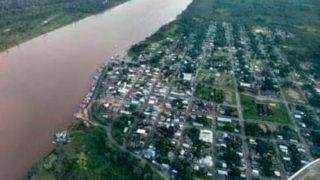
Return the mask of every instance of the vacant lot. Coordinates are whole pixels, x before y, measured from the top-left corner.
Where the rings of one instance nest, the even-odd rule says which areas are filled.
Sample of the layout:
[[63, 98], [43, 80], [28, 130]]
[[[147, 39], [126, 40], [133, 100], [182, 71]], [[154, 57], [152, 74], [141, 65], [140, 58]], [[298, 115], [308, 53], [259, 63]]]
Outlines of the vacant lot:
[[290, 118], [288, 113], [283, 103], [267, 102], [258, 102], [255, 97], [248, 96], [242, 94], [240, 98], [241, 98], [241, 102], [244, 116], [245, 119], [251, 119], [269, 121], [275, 122], [290, 123]]

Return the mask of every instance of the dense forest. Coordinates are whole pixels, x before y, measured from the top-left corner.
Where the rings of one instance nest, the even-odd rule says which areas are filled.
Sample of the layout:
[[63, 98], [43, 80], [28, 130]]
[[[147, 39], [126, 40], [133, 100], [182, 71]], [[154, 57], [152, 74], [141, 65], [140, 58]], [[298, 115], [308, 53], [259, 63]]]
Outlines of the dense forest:
[[0, 51], [24, 41], [67, 24], [85, 17], [92, 14], [97, 13], [127, 0], [0, 0]]

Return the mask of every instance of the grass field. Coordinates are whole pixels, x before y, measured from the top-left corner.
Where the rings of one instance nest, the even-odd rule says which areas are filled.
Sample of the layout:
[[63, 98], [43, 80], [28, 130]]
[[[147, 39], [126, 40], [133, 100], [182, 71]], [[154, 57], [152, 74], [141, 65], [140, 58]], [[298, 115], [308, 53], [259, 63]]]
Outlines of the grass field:
[[232, 91], [224, 91], [225, 93], [225, 102], [230, 105], [235, 105], [236, 103], [236, 97], [234, 92]]
[[251, 119], [267, 121], [276, 122], [287, 123], [291, 123], [290, 117], [284, 104], [282, 103], [266, 102], [262, 102], [271, 109], [272, 113], [272, 115], [265, 116], [263, 115], [259, 115], [257, 109], [257, 102], [256, 98], [249, 96], [241, 94], [240, 99], [241, 97], [241, 101], [244, 117], [246, 119]]
[[238, 120], [232, 120], [232, 121], [227, 123], [221, 122], [217, 122], [216, 125], [218, 130], [227, 131], [227, 132], [240, 133], [240, 125]]
[[232, 77], [230, 74], [226, 73], [222, 73], [210, 70], [205, 69], [201, 69], [198, 73], [198, 80], [201, 82], [211, 85], [213, 85], [218, 88], [231, 89], [233, 88], [233, 84]]
[[283, 89], [287, 100], [291, 102], [301, 103], [305, 103], [305, 102], [304, 98], [302, 94], [302, 90], [300, 88], [294, 87], [284, 87]]

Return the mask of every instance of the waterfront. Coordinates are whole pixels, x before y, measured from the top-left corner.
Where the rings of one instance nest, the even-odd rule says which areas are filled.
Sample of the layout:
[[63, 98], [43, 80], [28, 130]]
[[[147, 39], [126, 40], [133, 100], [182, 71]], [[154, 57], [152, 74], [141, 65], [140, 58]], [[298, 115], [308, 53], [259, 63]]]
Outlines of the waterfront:
[[116, 53], [122, 53], [131, 45], [144, 39], [164, 24], [174, 19], [191, 1], [187, 0], [133, 0], [129, 2], [114, 8], [104, 13], [90, 17], [73, 24], [64, 27], [29, 41], [0, 54], [0, 142], [2, 146], [0, 150], [0, 179], [21, 179], [30, 167], [50, 150], [53, 133], [64, 128], [71, 123], [73, 114], [77, 109], [84, 95], [89, 91], [90, 81], [97, 68], [109, 57]]

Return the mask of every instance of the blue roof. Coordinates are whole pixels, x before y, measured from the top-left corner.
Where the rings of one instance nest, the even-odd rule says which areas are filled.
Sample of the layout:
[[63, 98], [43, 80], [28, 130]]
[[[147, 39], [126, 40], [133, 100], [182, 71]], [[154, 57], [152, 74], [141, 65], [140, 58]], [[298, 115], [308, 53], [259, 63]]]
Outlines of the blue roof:
[[144, 156], [147, 158], [151, 158], [155, 157], [156, 153], [154, 150], [149, 148], [150, 149], [145, 150], [144, 152]]

